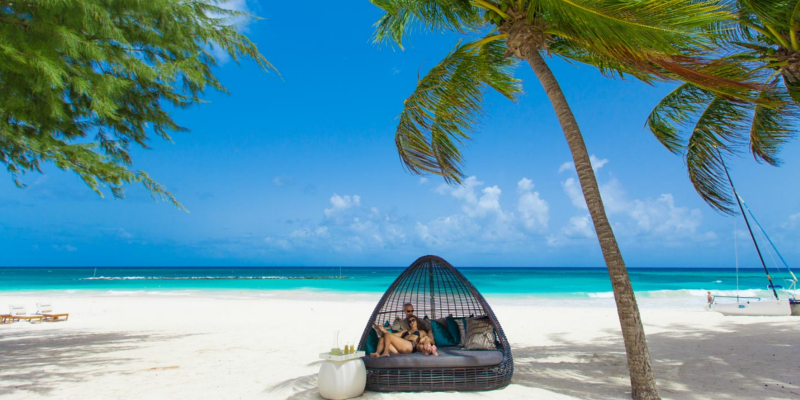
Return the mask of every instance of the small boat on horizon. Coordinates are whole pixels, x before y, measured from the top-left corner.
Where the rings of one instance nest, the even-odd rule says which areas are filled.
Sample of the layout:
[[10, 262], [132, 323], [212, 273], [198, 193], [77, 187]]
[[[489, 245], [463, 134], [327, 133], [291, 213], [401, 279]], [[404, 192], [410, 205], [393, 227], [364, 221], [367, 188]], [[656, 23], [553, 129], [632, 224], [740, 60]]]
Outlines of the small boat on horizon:
[[[768, 287], [772, 292], [774, 299], [765, 300], [759, 297], [723, 296], [712, 296], [711, 300], [706, 306], [706, 310], [718, 312], [724, 315], [769, 316], [779, 316], [800, 315], [800, 299], [796, 298], [793, 292], [797, 291], [797, 279], [785, 260], [745, 202], [737, 193], [723, 160], [722, 165], [732, 189], [740, 211], [745, 221], [749, 233], [757, 252], [768, 281]], [[774, 284], [746, 214], [745, 208], [749, 214], [782, 262], [791, 278], [785, 280], [789, 283], [789, 289]], [[736, 253], [737, 287], [738, 292], [738, 249]], [[784, 299], [780, 298], [777, 288], [784, 292]], [[718, 303], [717, 299], [727, 299]], [[734, 240], [736, 243], [736, 235], [734, 231]]]

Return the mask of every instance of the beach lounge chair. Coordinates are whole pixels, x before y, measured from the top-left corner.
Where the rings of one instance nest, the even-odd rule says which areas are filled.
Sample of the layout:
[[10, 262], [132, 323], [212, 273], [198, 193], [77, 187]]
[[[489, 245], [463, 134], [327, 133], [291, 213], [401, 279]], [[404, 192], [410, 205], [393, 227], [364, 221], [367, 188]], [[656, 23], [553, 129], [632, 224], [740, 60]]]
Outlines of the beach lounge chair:
[[[466, 324], [477, 329], [455, 335], [461, 337], [453, 343], [442, 345], [437, 338], [438, 357], [424, 355], [417, 352], [405, 355], [373, 358], [368, 355], [363, 359], [367, 372], [366, 390], [385, 392], [408, 391], [479, 391], [503, 388], [509, 384], [514, 371], [513, 359], [508, 341], [495, 315], [481, 294], [463, 275], [445, 260], [436, 256], [424, 256], [415, 261], [394, 282], [382, 297], [370, 317], [359, 344], [358, 350], [371, 351], [377, 339], [373, 325], [377, 323], [387, 326], [397, 318], [405, 318], [402, 311], [404, 304], [409, 302], [414, 305], [417, 318], [428, 317], [432, 324], [444, 320], [446, 325], [458, 325], [457, 331]], [[480, 333], [485, 339], [481, 346], [472, 346], [473, 333]], [[465, 343], [465, 335], [469, 338], [469, 343]]]
[[11, 304], [10, 309], [11, 321], [16, 321], [25, 320], [31, 323], [36, 322], [42, 323], [43, 316], [39, 315], [30, 315], [28, 314], [25, 306], [20, 304]]
[[64, 322], [68, 320], [69, 314], [67, 313], [53, 313], [52, 302], [46, 301], [48, 302], [43, 302], [37, 303], [37, 310], [36, 315], [40, 315], [43, 316], [44, 320], [54, 322], [52, 321], [57, 321], [61, 318], [64, 318]]

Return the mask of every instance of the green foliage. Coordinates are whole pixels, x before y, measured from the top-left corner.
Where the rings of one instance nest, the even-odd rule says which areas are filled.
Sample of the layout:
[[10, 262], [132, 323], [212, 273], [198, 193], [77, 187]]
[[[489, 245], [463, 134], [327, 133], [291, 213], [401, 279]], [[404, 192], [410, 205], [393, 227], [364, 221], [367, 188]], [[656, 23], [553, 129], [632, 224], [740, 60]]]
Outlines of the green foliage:
[[463, 33], [478, 28], [483, 22], [469, 0], [430, 0], [426, 1], [404, 0], [370, 0], [373, 4], [387, 12], [375, 25], [376, 29], [374, 35], [375, 42], [394, 41], [402, 48], [403, 39], [412, 26], [417, 26], [431, 32], [438, 32], [452, 30]]
[[[648, 83], [680, 79], [691, 82], [699, 88], [733, 98], [755, 99], [757, 95], [752, 86], [741, 82], [742, 77], [732, 78], [719, 73], [725, 66], [709, 64], [709, 54], [716, 44], [730, 34], [722, 30], [731, 27], [732, 14], [726, 8], [727, 0], [687, 1], [681, 0], [371, 0], [387, 13], [376, 24], [375, 41], [393, 40], [401, 45], [405, 35], [417, 28], [435, 32], [450, 31], [468, 34], [482, 32], [488, 36], [475, 44], [460, 45], [418, 83], [417, 89], [407, 100], [398, 125], [396, 140], [401, 159], [412, 173], [433, 173], [441, 175], [449, 182], [458, 182], [463, 175], [461, 169], [463, 162], [458, 146], [469, 139], [468, 133], [479, 120], [484, 91], [493, 86], [493, 78], [515, 86], [499, 85], [499, 92], [513, 100], [517, 84], [506, 58], [515, 53], [506, 48], [507, 41], [520, 22], [526, 24], [530, 36], [526, 39], [541, 52], [560, 57], [568, 61], [593, 65], [609, 78], [631, 76]], [[485, 48], [496, 41], [503, 44], [496, 48], [497, 56], [491, 58], [499, 72], [492, 76], [471, 72], [475, 77], [471, 79], [466, 71], [470, 68], [486, 71], [493, 69], [472, 64], [465, 49]]]
[[800, 85], [797, 33], [800, 28], [800, 0], [736, 0], [735, 8], [739, 29], [721, 48], [726, 53], [717, 63], [726, 67], [715, 69], [714, 74], [732, 79], [764, 82], [755, 93], [741, 93], [737, 96], [686, 84], [678, 88], [662, 100], [648, 118], [647, 125], [659, 140], [673, 153], [685, 155], [689, 177], [698, 193], [713, 208], [728, 214], [735, 212], [732, 190], [724, 172], [725, 158], [741, 153], [746, 146], [756, 161], [778, 166], [780, 161], [777, 155], [781, 147], [796, 136], [799, 111]]
[[226, 0], [0, 0], [0, 159], [18, 186], [25, 186], [18, 178], [26, 172], [41, 171], [41, 164], [51, 162], [61, 169], [73, 171], [102, 197], [102, 187], [109, 187], [114, 197], [124, 197], [122, 185], [134, 182], [142, 183], [155, 198], [166, 199], [181, 207], [172, 195], [142, 171], [131, 170], [132, 160], [129, 152], [132, 144], [147, 148], [152, 134], [170, 141], [169, 132], [188, 130], [171, 119], [164, 106], [183, 108], [202, 101], [200, 97], [208, 87], [226, 92], [212, 72], [217, 61], [210, 50], [218, 47], [238, 63], [243, 58], [252, 58], [264, 70], [273, 69], [250, 40], [238, 32], [233, 22], [251, 15], [224, 8]]
[[443, 176], [446, 181], [460, 182], [463, 175], [461, 171], [462, 158], [457, 145], [468, 139], [468, 133], [482, 112], [482, 102], [485, 89], [492, 88], [513, 101], [521, 90], [519, 82], [510, 75], [516, 62], [504, 57], [505, 45], [499, 41], [460, 43], [419, 82], [416, 91], [405, 101], [395, 137], [400, 156], [405, 166], [415, 173], [433, 173]]

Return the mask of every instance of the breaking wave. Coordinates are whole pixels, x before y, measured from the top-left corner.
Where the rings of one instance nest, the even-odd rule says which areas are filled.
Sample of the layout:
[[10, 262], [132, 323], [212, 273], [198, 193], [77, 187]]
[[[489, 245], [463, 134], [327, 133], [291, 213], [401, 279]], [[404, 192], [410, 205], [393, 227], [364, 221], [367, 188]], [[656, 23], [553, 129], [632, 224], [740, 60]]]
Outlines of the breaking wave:
[[304, 280], [333, 279], [350, 279], [345, 276], [208, 276], [186, 277], [167, 277], [153, 276], [149, 277], [143, 276], [113, 277], [96, 277], [80, 278], [80, 280], [107, 280], [111, 281], [122, 280]]
[[[636, 291], [637, 298], [661, 299], [680, 298], [706, 298], [709, 290], [703, 289], [680, 289], [676, 290], [664, 290], [642, 291]], [[772, 290], [766, 289], [743, 289], [741, 290], [710, 290], [713, 296], [731, 296], [772, 298]], [[610, 299], [614, 297], [613, 292], [595, 292], [585, 293], [586, 296], [593, 299]], [[796, 291], [786, 290], [786, 292], [791, 293], [800, 297], [800, 290]], [[783, 290], [779, 290], [779, 295]]]

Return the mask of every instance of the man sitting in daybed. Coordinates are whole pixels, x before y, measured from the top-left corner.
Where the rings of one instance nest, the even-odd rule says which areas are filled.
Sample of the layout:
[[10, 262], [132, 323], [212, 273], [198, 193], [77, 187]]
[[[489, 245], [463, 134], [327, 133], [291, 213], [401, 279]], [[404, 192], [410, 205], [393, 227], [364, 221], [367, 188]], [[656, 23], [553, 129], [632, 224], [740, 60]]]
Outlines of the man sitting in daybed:
[[439, 356], [437, 349], [434, 343], [432, 335], [419, 328], [419, 322], [422, 322], [416, 316], [411, 315], [405, 319], [409, 325], [409, 329], [398, 332], [389, 332], [385, 327], [375, 324], [374, 328], [383, 334], [379, 340], [376, 353], [370, 353], [370, 357], [385, 357], [398, 354], [409, 354], [415, 351], [415, 350], [425, 355]]

